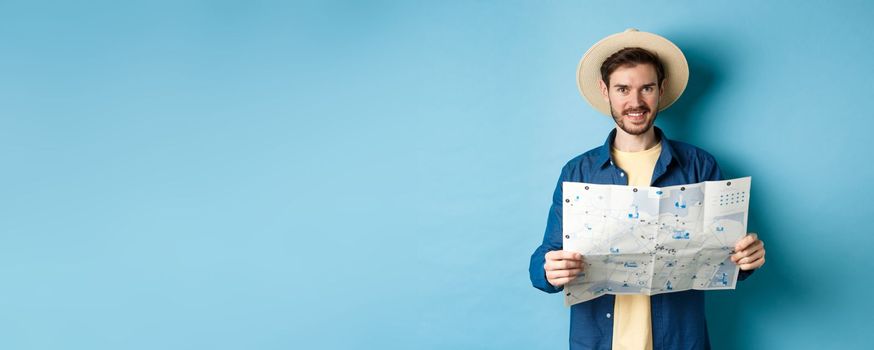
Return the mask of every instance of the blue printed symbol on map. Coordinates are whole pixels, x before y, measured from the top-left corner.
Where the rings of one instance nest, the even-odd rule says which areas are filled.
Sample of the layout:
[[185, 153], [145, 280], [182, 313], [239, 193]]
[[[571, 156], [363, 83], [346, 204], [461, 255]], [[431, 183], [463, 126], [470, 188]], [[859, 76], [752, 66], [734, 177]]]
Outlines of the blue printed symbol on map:
[[617, 248], [612, 247], [609, 249], [611, 253], [619, 253], [619, 249]]
[[638, 267], [637, 263], [635, 262], [625, 262], [624, 265], [624, 267], [630, 267], [634, 268]]
[[604, 288], [601, 288], [595, 291], [594, 293], [597, 294], [602, 294], [605, 292], [611, 292], [613, 291], [612, 287], [608, 287]]
[[639, 214], [638, 207], [637, 205], [632, 205], [628, 214], [628, 218], [633, 219], [635, 219], [639, 218]]
[[676, 208], [680, 208], [682, 209], [686, 208], [686, 202], [682, 195], [679, 195], [677, 201], [675, 201], [674, 205]]
[[672, 236], [672, 238], [677, 239], [686, 239], [686, 240], [690, 239], [690, 235], [688, 231], [679, 230], [675, 230]]

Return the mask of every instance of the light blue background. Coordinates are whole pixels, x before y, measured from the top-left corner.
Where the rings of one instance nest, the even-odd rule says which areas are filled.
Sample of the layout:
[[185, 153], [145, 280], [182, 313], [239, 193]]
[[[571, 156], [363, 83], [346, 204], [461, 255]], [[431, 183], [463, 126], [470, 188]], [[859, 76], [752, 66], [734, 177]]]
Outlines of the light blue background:
[[540, 242], [553, 189], [561, 166], [570, 158], [602, 143], [613, 122], [587, 106], [576, 90], [574, 75], [579, 58], [596, 40], [631, 26], [665, 35], [686, 51], [692, 77], [685, 95], [657, 122], [669, 136], [703, 147], [715, 155], [728, 177], [753, 176], [751, 226], [767, 243], [767, 265], [734, 291], [708, 293], [708, 319], [715, 348], [821, 349], [871, 347], [870, 323], [874, 306], [872, 275], [872, 96], [874, 33], [871, 2], [737, 1], [574, 1], [291, 2], [249, 1], [1, 1], [0, 10], [0, 348], [7, 349], [474, 349], [557, 349], [567, 347], [569, 313], [560, 295], [548, 295], [531, 288], [527, 273], [529, 255]]

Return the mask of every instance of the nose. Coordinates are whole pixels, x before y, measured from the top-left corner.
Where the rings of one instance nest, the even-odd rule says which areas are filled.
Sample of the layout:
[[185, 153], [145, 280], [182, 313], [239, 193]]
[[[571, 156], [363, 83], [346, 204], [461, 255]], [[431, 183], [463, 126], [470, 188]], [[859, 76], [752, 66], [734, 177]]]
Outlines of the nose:
[[641, 106], [645, 104], [645, 101], [643, 96], [644, 95], [639, 92], [635, 91], [636, 92], [632, 92], [632, 97], [631, 95], [630, 103], [633, 107], [637, 107]]

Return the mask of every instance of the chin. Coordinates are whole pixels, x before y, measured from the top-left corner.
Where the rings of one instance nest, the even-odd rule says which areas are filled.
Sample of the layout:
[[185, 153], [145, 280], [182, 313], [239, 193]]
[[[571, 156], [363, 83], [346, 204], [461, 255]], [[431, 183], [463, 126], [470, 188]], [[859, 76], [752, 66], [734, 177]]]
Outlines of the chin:
[[644, 134], [650, 130], [653, 126], [652, 121], [644, 125], [636, 125], [628, 126], [624, 123], [618, 126], [624, 131], [629, 134], [637, 136]]

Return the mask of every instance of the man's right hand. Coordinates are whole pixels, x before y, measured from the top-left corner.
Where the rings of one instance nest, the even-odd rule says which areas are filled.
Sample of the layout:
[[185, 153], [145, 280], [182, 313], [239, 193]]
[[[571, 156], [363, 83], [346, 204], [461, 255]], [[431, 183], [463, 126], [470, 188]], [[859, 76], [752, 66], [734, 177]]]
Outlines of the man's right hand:
[[576, 278], [579, 273], [583, 271], [583, 258], [581, 254], [575, 252], [562, 250], [546, 252], [544, 268], [547, 280], [551, 285], [557, 288], [566, 284]]

